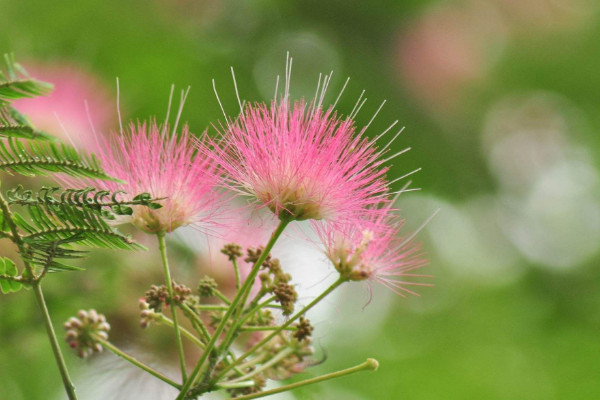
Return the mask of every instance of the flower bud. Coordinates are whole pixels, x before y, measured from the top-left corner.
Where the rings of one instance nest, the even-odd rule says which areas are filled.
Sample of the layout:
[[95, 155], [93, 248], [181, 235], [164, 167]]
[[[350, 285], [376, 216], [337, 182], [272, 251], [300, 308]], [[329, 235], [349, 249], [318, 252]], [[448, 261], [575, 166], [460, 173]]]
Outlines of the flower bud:
[[294, 287], [284, 282], [279, 282], [275, 288], [273, 292], [276, 297], [277, 301], [283, 306], [283, 315], [291, 315], [294, 310], [294, 305], [297, 300], [297, 293], [294, 288]]
[[163, 305], [167, 302], [168, 296], [168, 291], [165, 285], [160, 286], [152, 285], [149, 290], [145, 294], [145, 301], [148, 305], [149, 308], [157, 312], [161, 312]]
[[221, 251], [221, 253], [225, 254], [228, 258], [230, 261], [234, 261], [238, 258], [242, 256], [242, 247], [234, 243], [230, 243], [225, 245]]
[[206, 276], [204, 278], [200, 280], [198, 287], [198, 292], [201, 297], [209, 297], [214, 295], [215, 291], [218, 287], [217, 283], [213, 278]]
[[296, 339], [300, 342], [309, 338], [312, 334], [314, 328], [311, 325], [309, 320], [301, 316], [299, 320], [296, 324], [296, 330], [293, 335]]
[[107, 340], [110, 329], [110, 325], [106, 321], [104, 315], [97, 313], [94, 309], [88, 311], [82, 310], [78, 312], [77, 317], [72, 317], [63, 325], [66, 331], [65, 338], [70, 347], [76, 350], [78, 355], [83, 358], [88, 356], [95, 352], [102, 352], [102, 346], [97, 339]]

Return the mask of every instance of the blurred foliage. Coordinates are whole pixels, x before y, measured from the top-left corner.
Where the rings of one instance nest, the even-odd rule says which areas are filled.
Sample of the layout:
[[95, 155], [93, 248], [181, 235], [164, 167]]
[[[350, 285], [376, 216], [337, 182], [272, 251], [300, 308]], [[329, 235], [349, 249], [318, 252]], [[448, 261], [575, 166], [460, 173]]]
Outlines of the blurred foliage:
[[[500, 100], [512, 94], [547, 93], [566, 99], [584, 122], [564, 134], [570, 144], [584, 148], [595, 170], [600, 152], [600, 21], [596, 2], [581, 0], [555, 2], [548, 0], [467, 2], [403, 1], [284, 1], [153, 0], [54, 2], [0, 0], [0, 53], [13, 51], [27, 68], [28, 63], [68, 61], [95, 73], [110, 91], [117, 75], [121, 83], [121, 107], [126, 118], [163, 117], [171, 84], [193, 87], [183, 115], [197, 134], [223, 118], [211, 88], [213, 77], [227, 111], [234, 113], [237, 106], [229, 66], [234, 66], [241, 97], [251, 101], [268, 99], [274, 89], [275, 75], [283, 71], [286, 49], [294, 56], [292, 95], [312, 96], [319, 72], [335, 71], [329, 97], [334, 100], [347, 75], [352, 79], [337, 108], [348, 113], [364, 87], [369, 99], [357, 121], [365, 125], [384, 98], [388, 102], [369, 130], [373, 137], [397, 119], [408, 128], [393, 146], [396, 151], [410, 145], [414, 149], [394, 162], [389, 176], [398, 176], [419, 166], [424, 170], [413, 179], [426, 195], [460, 206], [479, 195], [497, 196], [503, 189], [489, 167], [489, 156], [482, 148], [482, 136], [489, 111]], [[382, 326], [368, 327], [374, 331], [367, 342], [336, 345], [335, 335], [347, 337], [353, 332], [333, 331], [326, 346], [328, 361], [307, 374], [330, 371], [360, 362], [365, 354], [379, 359], [381, 367], [377, 373], [359, 375], [297, 392], [298, 399], [341, 398], [350, 393], [360, 399], [590, 399], [599, 397], [598, 372], [600, 368], [600, 276], [597, 251], [564, 269], [556, 269], [515, 250], [515, 278], [482, 280], [457, 272], [424, 234], [425, 247], [433, 257], [427, 272], [436, 275], [436, 287], [423, 289], [421, 298], [396, 299]], [[130, 256], [102, 251], [89, 256], [85, 272], [48, 278], [47, 297], [56, 327], [77, 309], [98, 308], [110, 317], [115, 341], [128, 344], [143, 337], [141, 346], [164, 337], [159, 330], [141, 333], [135, 323], [136, 301], [148, 285], [161, 280], [152, 252]], [[15, 294], [0, 297], [0, 399], [44, 399], [60, 385], [39, 315], [30, 296]], [[421, 23], [429, 15], [452, 17], [466, 8], [473, 12], [476, 28], [455, 34], [442, 24], [443, 35], [429, 43], [423, 60], [440, 61], [439, 71], [433, 62], [423, 62], [416, 71], [431, 74], [416, 78], [402, 70], [402, 47], [419, 51], [423, 45], [401, 47], [403, 39], [437, 24]], [[491, 37], [487, 42], [464, 45], [468, 55], [481, 58], [481, 65], [468, 66], [478, 73], [448, 76], [437, 86], [422, 86], [434, 94], [425, 98], [416, 83], [435, 82], [436, 74], [448, 74], [456, 42], [461, 35], [474, 40]], [[192, 282], [200, 276], [190, 252], [183, 248], [177, 252], [180, 278]], [[76, 371], [85, 362], [67, 356], [71, 368]], [[450, 99], [449, 103], [430, 102], [443, 94]], [[10, 256], [14, 250], [3, 244], [1, 256]], [[447, 241], [459, 243], [462, 237], [448, 236]], [[356, 314], [374, 312], [368, 307]]]

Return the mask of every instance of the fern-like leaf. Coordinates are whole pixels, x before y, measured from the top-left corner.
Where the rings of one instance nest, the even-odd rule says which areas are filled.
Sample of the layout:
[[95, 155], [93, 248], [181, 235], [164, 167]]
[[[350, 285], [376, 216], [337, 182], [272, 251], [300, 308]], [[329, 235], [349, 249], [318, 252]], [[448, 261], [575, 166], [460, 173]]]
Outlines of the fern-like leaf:
[[94, 248], [101, 248], [135, 250], [145, 249], [144, 247], [134, 242], [130, 237], [123, 234], [107, 223], [104, 219], [104, 213], [101, 209], [62, 204], [26, 205], [30, 218], [25, 218], [19, 213], [13, 213], [13, 219], [19, 230], [23, 232], [22, 237], [24, 249], [21, 255], [24, 260], [43, 273], [49, 272], [72, 271], [81, 269], [66, 263], [70, 260], [83, 257], [85, 252], [73, 249], [73, 245], [81, 245]]
[[159, 199], [154, 199], [147, 193], [143, 193], [136, 196], [131, 200], [122, 200], [118, 197], [125, 192], [120, 191], [112, 192], [97, 189], [90, 187], [83, 189], [62, 189], [58, 187], [42, 187], [39, 191], [25, 190], [21, 184], [7, 192], [7, 199], [9, 204], [16, 204], [26, 206], [56, 207], [62, 205], [99, 210], [105, 218], [114, 219], [111, 213], [117, 215], [130, 215], [134, 212], [131, 207], [136, 205], [148, 207], [152, 209], [157, 209], [163, 206], [155, 201]]
[[12, 55], [5, 55], [6, 67], [6, 71], [0, 71], [0, 105], [5, 105], [17, 99], [22, 98], [35, 97], [49, 94], [53, 88], [51, 84], [39, 81], [30, 77], [22, 66], [16, 63]]
[[70, 271], [79, 269], [61, 261], [81, 257], [86, 253], [72, 249], [73, 244], [85, 245], [89, 247], [97, 247], [134, 250], [142, 248], [105, 221], [112, 220], [121, 215], [131, 215], [133, 211], [132, 206], [149, 207], [155, 209], [162, 207], [147, 193], [142, 193], [127, 201], [120, 200], [121, 192], [100, 191], [91, 187], [84, 189], [62, 189], [58, 187], [43, 187], [38, 191], [26, 190], [19, 185], [7, 192], [8, 205], [18, 205], [26, 207], [31, 218], [27, 219], [18, 213], [13, 213], [13, 219], [20, 230], [25, 232], [23, 239], [27, 250], [22, 255], [25, 260], [36, 267], [41, 267], [44, 272]]
[[6, 105], [4, 106], [0, 106], [0, 137], [9, 137], [36, 140], [47, 140], [56, 141], [57, 139], [50, 135], [42, 131], [35, 128], [27, 118], [11, 106]]
[[44, 241], [41, 240], [30, 244], [28, 248], [28, 254], [23, 256], [23, 260], [35, 266], [41, 267], [44, 272], [52, 272], [75, 271], [83, 270], [81, 268], [67, 264], [61, 260], [71, 260], [81, 258], [85, 256], [86, 252], [73, 249], [67, 246], [71, 243], [75, 243], [79, 239], [75, 236], [66, 240]]
[[103, 171], [99, 162], [94, 156], [79, 152], [67, 145], [48, 142], [30, 142], [26, 144], [20, 140], [11, 138], [0, 140], [0, 170], [9, 173], [15, 173], [27, 176], [45, 176], [54, 173], [64, 173], [76, 177], [84, 177], [115, 180]]
[[70, 240], [89, 247], [136, 250], [143, 248], [128, 237], [119, 232], [105, 222], [102, 215], [94, 210], [65, 205], [56, 205], [47, 207], [35, 206], [27, 207], [33, 224], [19, 226], [29, 233], [22, 239], [28, 244], [65, 240]]

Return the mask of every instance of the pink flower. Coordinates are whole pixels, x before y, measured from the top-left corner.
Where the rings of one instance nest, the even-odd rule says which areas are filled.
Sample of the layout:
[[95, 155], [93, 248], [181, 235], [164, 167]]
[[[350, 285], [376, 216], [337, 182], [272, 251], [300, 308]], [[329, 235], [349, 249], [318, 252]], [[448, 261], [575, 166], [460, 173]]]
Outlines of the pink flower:
[[195, 138], [189, 131], [188, 126], [184, 126], [180, 135], [170, 134], [168, 126], [159, 126], [154, 119], [149, 122], [131, 123], [125, 133], [111, 137], [112, 143], [107, 140], [99, 140], [97, 155], [105, 171], [110, 175], [126, 182], [122, 183], [98, 180], [73, 180], [62, 178], [69, 183], [79, 187], [87, 185], [100, 189], [114, 191], [124, 191], [129, 198], [141, 193], [148, 193], [154, 198], [164, 198], [161, 202], [163, 207], [156, 210], [141, 206], [135, 207], [131, 220], [135, 226], [149, 233], [170, 232], [181, 226], [193, 224], [206, 232], [218, 225], [216, 218], [220, 212], [222, 195], [215, 190], [219, 179], [214, 162], [197, 154], [192, 142]]
[[[65, 141], [70, 141], [76, 147], [91, 151], [95, 151], [95, 145], [91, 131], [90, 119], [99, 132], [106, 131], [113, 122], [116, 115], [113, 109], [113, 101], [109, 93], [96, 76], [73, 64], [38, 64], [32, 63], [32, 65], [25, 64], [28, 72], [37, 79], [51, 83], [55, 86], [53, 92], [48, 96], [17, 100], [13, 104], [17, 110], [29, 117], [35, 126]], [[89, 107], [89, 116], [86, 108], [86, 100]]]
[[352, 223], [362, 214], [377, 213], [377, 209], [369, 206], [379, 203], [387, 190], [387, 183], [384, 177], [387, 168], [381, 168], [380, 152], [372, 141], [356, 132], [354, 121], [350, 118], [339, 118], [331, 108], [325, 110], [313, 104], [308, 105], [303, 101], [290, 104], [286, 96], [280, 101], [271, 103], [271, 107], [260, 103], [246, 105], [240, 117], [228, 125], [219, 143], [222, 149], [216, 148], [213, 156], [225, 172], [225, 186], [241, 195], [251, 197], [259, 207], [267, 207], [281, 219], [303, 220], [307, 219], [331, 221], [337, 223]]
[[395, 215], [389, 204], [379, 209], [387, 212], [383, 214], [373, 214], [368, 218], [356, 224], [339, 227], [334, 227], [327, 225], [317, 227], [317, 233], [325, 247], [325, 252], [327, 256], [344, 279], [352, 281], [371, 280], [376, 281], [389, 288], [397, 294], [404, 297], [408, 294], [419, 295], [406, 286], [432, 286], [424, 283], [414, 282], [405, 279], [428, 277], [430, 275], [415, 274], [414, 271], [426, 265], [427, 261], [420, 252], [420, 244], [413, 241], [416, 232], [408, 236], [400, 236], [400, 231], [405, 221]]
[[416, 18], [402, 30], [397, 40], [395, 59], [402, 85], [420, 102], [437, 113], [452, 114], [460, 110], [471, 93], [469, 89], [485, 85], [494, 64], [506, 38], [506, 23], [488, 2], [439, 2], [435, 6], [427, 8], [424, 14]]

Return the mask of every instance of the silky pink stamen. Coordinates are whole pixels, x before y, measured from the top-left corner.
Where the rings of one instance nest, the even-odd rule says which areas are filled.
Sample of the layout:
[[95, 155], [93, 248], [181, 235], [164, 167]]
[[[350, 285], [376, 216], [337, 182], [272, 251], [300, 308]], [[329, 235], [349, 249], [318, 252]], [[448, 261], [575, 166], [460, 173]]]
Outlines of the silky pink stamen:
[[225, 186], [241, 195], [251, 197], [258, 207], [268, 207], [277, 215], [299, 220], [307, 219], [328, 221], [336, 223], [351, 223], [363, 214], [377, 212], [376, 208], [370, 207], [380, 201], [387, 191], [385, 176], [386, 168], [381, 168], [380, 154], [372, 141], [356, 132], [353, 119], [339, 119], [332, 109], [324, 110], [301, 101], [291, 105], [284, 99], [277, 103], [273, 102], [270, 107], [265, 104], [248, 104], [239, 118], [228, 125], [219, 142], [220, 150], [214, 142], [212, 150], [203, 149], [206, 155], [212, 155], [225, 171]]
[[412, 273], [427, 264], [427, 260], [423, 258], [420, 244], [414, 242], [414, 235], [404, 236], [399, 235], [405, 220], [398, 217], [391, 208], [390, 203], [378, 208], [387, 212], [382, 214], [372, 214], [367, 218], [356, 224], [343, 226], [325, 225], [317, 227], [317, 232], [325, 247], [325, 252], [343, 277], [349, 280], [369, 280], [378, 282], [404, 298], [408, 294], [417, 295], [419, 294], [406, 286], [431, 286], [431, 284], [411, 281], [406, 279], [421, 278], [430, 278], [430, 275]]
[[196, 139], [189, 131], [187, 126], [183, 127], [180, 135], [170, 134], [168, 126], [160, 126], [153, 120], [149, 122], [130, 123], [125, 132], [113, 134], [110, 139], [100, 138], [97, 155], [108, 174], [126, 183], [99, 180], [62, 178], [66, 182], [78, 187], [85, 185], [103, 190], [127, 192], [123, 198], [129, 199], [139, 193], [149, 193], [154, 198], [164, 198], [161, 202], [164, 206], [156, 211], [145, 207], [134, 207], [134, 214], [131, 222], [143, 230], [154, 233], [161, 231], [170, 232], [178, 227], [191, 224], [205, 231], [210, 231], [218, 225], [217, 217], [221, 211], [221, 203], [222, 195], [216, 189], [220, 180], [215, 162], [198, 154], [193, 144]]

